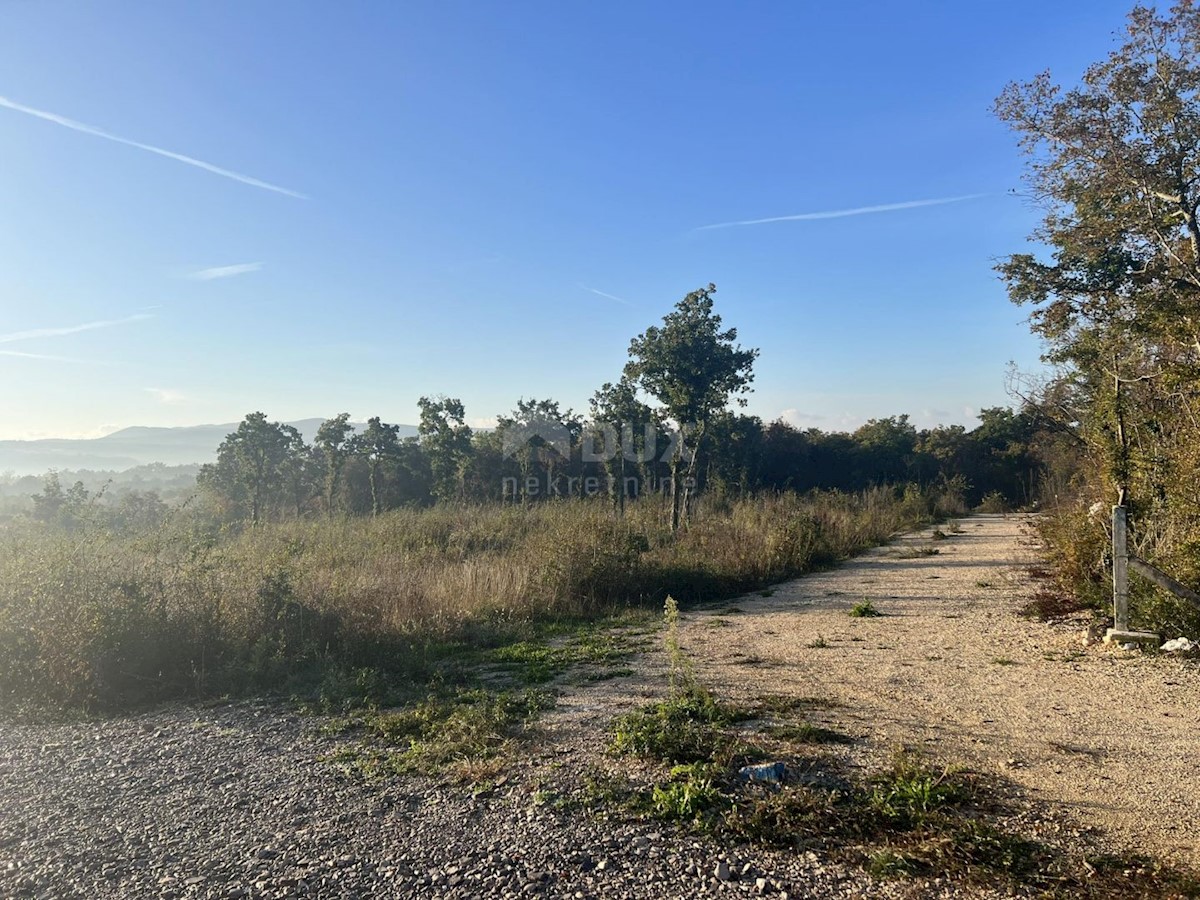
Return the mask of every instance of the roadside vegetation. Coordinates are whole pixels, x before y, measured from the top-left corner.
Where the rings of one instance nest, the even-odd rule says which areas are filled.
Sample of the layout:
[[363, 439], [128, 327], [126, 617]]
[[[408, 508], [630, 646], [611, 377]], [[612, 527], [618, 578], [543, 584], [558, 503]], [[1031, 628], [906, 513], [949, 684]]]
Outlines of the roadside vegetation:
[[603, 501], [575, 500], [525, 506], [488, 505], [396, 510], [370, 518], [293, 520], [248, 527], [221, 526], [180, 511], [152, 529], [9, 527], [0, 532], [0, 697], [7, 706], [29, 702], [56, 707], [111, 709], [173, 697], [197, 698], [271, 691], [307, 696], [327, 685], [360, 682], [376, 693], [396, 684], [418, 694], [430, 681], [452, 679], [476, 662], [476, 651], [503, 650], [497, 662], [526, 669], [536, 682], [553, 677], [564, 651], [535, 652], [533, 642], [562, 623], [598, 620], [632, 609], [658, 608], [669, 594], [687, 604], [733, 597], [838, 561], [938, 513], [938, 495], [881, 488], [856, 494], [783, 495], [729, 500], [706, 498], [696, 505], [690, 527], [673, 535], [662, 503], [650, 498], [631, 504], [620, 520]]
[[[1048, 512], [1039, 526], [1063, 593], [1076, 596], [1083, 605], [1100, 606], [1109, 575], [1106, 557], [1108, 510], [1116, 503], [1129, 507], [1132, 551], [1187, 585], [1200, 585], [1200, 393], [1200, 345], [1193, 311], [1200, 293], [1200, 183], [1194, 176], [1200, 152], [1200, 56], [1200, 10], [1184, 2], [1162, 12], [1141, 5], [1131, 12], [1118, 46], [1074, 84], [1057, 85], [1048, 72], [1008, 86], [996, 103], [996, 115], [1013, 130], [1028, 158], [1027, 183], [1046, 215], [1031, 237], [1045, 252], [1012, 254], [998, 266], [1013, 301], [1028, 308], [1032, 330], [1043, 342], [1050, 375], [1034, 380], [1017, 378], [1015, 388], [1055, 438], [1053, 478], [1042, 486]], [[1134, 577], [1130, 605], [1132, 625], [1172, 636], [1200, 634], [1200, 610]]]

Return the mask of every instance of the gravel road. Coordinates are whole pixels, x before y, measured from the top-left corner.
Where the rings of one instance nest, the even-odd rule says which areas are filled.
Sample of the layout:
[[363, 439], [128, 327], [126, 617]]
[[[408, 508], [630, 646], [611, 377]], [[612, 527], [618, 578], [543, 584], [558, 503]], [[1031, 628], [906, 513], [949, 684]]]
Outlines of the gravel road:
[[[141, 897], [576, 897], [637, 898], [754, 895], [760, 877], [773, 897], [862, 897], [866, 876], [808, 855], [770, 854], [722, 847], [640, 822], [607, 821], [537, 803], [533, 788], [561, 783], [600, 749], [591, 735], [570, 723], [590, 706], [567, 704], [536, 752], [513, 767], [508, 785], [481, 799], [466, 790], [417, 778], [366, 784], [343, 776], [320, 759], [335, 743], [316, 735], [311, 723], [272, 706], [236, 705], [205, 709], [179, 708], [96, 724], [0, 728], [0, 897]], [[712, 876], [723, 860], [735, 877], [721, 883]], [[878, 895], [901, 896], [894, 885]]]
[[[663, 691], [663, 659], [654, 651], [635, 659], [633, 678], [567, 687], [501, 786], [479, 798], [463, 787], [410, 777], [364, 784], [323, 760], [344, 738], [321, 736], [314, 722], [275, 704], [179, 706], [121, 719], [40, 726], [0, 723], [0, 897], [516, 897], [641, 898], [755, 895], [820, 898], [999, 896], [932, 882], [875, 882], [858, 870], [806, 855], [726, 847], [650, 823], [604, 819], [541, 802], [544, 792], [566, 791], [602, 754], [612, 716]], [[832, 570], [784, 585], [771, 597], [745, 597], [712, 628], [713, 611], [686, 614], [681, 635], [703, 681], [732, 698], [791, 693], [840, 700], [828, 723], [856, 734], [867, 757], [913, 741], [996, 771], [1081, 827], [1100, 827], [1128, 846], [1186, 856], [1194, 850], [1200, 809], [1200, 774], [1187, 761], [1197, 720], [1200, 679], [1193, 665], [1081, 646], [1078, 631], [1025, 622], [1013, 612], [1029, 586], [1021, 568], [1028, 554], [1017, 518], [985, 517], [965, 521], [966, 532], [941, 543], [938, 556], [901, 560], [894, 547], [926, 541], [918, 535]], [[851, 620], [846, 607], [868, 597], [886, 616]], [[732, 874], [726, 882], [713, 876], [722, 861]], [[829, 647], [808, 647], [819, 634]]]
[[[792, 581], [767, 598], [752, 596], [736, 604], [744, 613], [723, 618], [728, 627], [706, 628], [712, 616], [691, 615], [682, 638], [705, 683], [728, 696], [756, 696], [768, 691], [825, 696], [841, 703], [835, 723], [860, 738], [862, 751], [883, 753], [902, 743], [914, 744], [1011, 781], [1014, 791], [1046, 806], [1077, 828], [1104, 836], [1118, 849], [1165, 857], [1200, 866], [1200, 771], [1195, 756], [1200, 722], [1200, 668], [1195, 661], [1123, 651], [1105, 644], [1084, 645], [1085, 621], [1054, 625], [1026, 620], [1017, 612], [1036, 587], [1027, 570], [1038, 560], [1026, 517], [978, 516], [962, 521], [963, 532], [932, 543], [929, 529], [872, 551], [834, 570]], [[848, 609], [867, 599], [883, 616], [852, 619]], [[937, 555], [904, 557], [922, 547], [937, 547]], [[810, 648], [819, 635], [828, 647]]]

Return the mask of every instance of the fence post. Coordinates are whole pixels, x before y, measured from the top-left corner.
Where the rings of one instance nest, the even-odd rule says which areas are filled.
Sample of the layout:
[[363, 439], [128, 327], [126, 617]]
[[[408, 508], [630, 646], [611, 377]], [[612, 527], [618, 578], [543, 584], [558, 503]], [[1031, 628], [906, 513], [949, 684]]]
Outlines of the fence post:
[[1118, 504], [1112, 508], [1113, 583], [1114, 631], [1121, 632], [1129, 632], [1128, 597], [1128, 579], [1127, 508]]

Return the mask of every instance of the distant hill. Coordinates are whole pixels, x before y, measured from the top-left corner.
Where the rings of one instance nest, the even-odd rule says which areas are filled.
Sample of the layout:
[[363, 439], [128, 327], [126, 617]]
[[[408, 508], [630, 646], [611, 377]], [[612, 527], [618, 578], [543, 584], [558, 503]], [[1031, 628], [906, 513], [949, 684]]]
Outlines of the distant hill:
[[[181, 427], [129, 427], [100, 438], [82, 439], [0, 440], [0, 473], [9, 472], [18, 475], [41, 474], [51, 470], [95, 470], [118, 471], [153, 463], [172, 465], [200, 464], [214, 460], [217, 447], [231, 433], [237, 429], [238, 423]], [[308, 441], [312, 440], [323, 419], [313, 418], [287, 423], [298, 429]], [[401, 438], [417, 435], [416, 426], [399, 425]]]

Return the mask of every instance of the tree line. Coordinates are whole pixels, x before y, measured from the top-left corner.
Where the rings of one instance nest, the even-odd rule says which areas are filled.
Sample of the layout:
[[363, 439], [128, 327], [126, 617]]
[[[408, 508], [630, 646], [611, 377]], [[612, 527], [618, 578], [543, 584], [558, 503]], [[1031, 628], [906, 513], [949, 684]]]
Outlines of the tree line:
[[[324, 421], [310, 437], [257, 411], [249, 414], [218, 446], [215, 462], [201, 466], [195, 478], [210, 512], [221, 521], [259, 522], [334, 515], [368, 516], [403, 507], [503, 501], [529, 504], [566, 497], [606, 497], [619, 517], [630, 498], [656, 496], [674, 529], [686, 522], [695, 497], [703, 491], [727, 496], [821, 489], [856, 491], [880, 485], [935, 487], [972, 507], [985, 499], [1008, 508], [1034, 503], [1049, 471], [1070, 454], [1037, 407], [984, 409], [974, 430], [955, 425], [918, 430], [905, 415], [876, 419], [849, 433], [798, 428], [784, 421], [767, 422], [738, 410], [750, 388], [757, 351], [737, 345], [737, 329], [725, 328], [713, 305], [713, 284], [685, 296], [662, 321], [630, 341], [628, 362], [618, 379], [595, 390], [586, 412], [577, 412], [552, 399], [523, 398], [490, 429], [471, 429], [462, 400], [446, 396], [420, 397], [417, 436], [401, 438], [400, 427], [376, 416], [356, 425], [345, 412]], [[123, 529], [154, 525], [169, 509], [152, 490], [106, 494], [108, 487], [63, 486], [53, 473], [33, 500], [32, 517], [71, 528], [92, 521]]]
[[357, 429], [346, 412], [323, 422], [310, 443], [293, 427], [269, 420], [262, 412], [250, 413], [218, 449], [216, 462], [201, 468], [197, 482], [226, 518], [251, 521], [325, 514], [375, 515], [398, 507], [447, 502], [509, 501], [531, 503], [571, 496], [606, 496], [619, 515], [631, 497], [660, 495], [675, 529], [687, 520], [693, 498], [702, 490], [741, 495], [760, 491], [857, 490], [880, 484], [939, 484], [973, 504], [990, 495], [1015, 506], [1031, 503], [1037, 488], [1042, 432], [1036, 417], [1002, 408], [983, 410], [979, 427], [971, 431], [957, 425], [918, 431], [905, 416], [874, 420], [848, 434], [799, 429], [783, 421], [769, 423], [737, 411], [751, 387], [757, 350], [742, 348], [714, 309], [714, 284], [687, 294], [664, 319], [633, 339], [621, 378], [598, 388], [583, 414], [550, 399], [523, 399], [490, 430], [471, 429], [461, 400], [447, 396], [420, 397], [418, 435], [401, 439], [398, 426], [373, 416]]
[[[626, 499], [653, 493], [670, 509], [672, 444], [680, 441], [677, 431], [651, 419], [652, 430], [625, 429], [637, 439], [636, 454], [605, 457], [602, 433], [609, 420], [580, 415], [552, 400], [523, 400], [492, 429], [475, 431], [465, 424], [463, 404], [455, 398], [421, 398], [419, 436], [400, 439], [397, 427], [374, 417], [356, 430], [345, 413], [325, 421], [310, 444], [288, 425], [269, 421], [262, 412], [251, 413], [220, 446], [217, 462], [202, 467], [197, 481], [225, 518], [258, 521], [321, 515], [370, 515], [397, 508], [447, 502], [539, 502], [572, 496], [604, 497], [618, 512]], [[979, 426], [971, 430], [955, 425], [918, 430], [905, 415], [873, 420], [850, 433], [831, 432], [725, 411], [712, 418], [694, 456], [682, 464], [694, 474], [686, 490], [741, 496], [764, 491], [859, 490], [874, 486], [916, 484], [946, 488], [972, 507], [987, 498], [1009, 507], [1026, 506], [1035, 501], [1054, 441], [1034, 413], [998, 408], [981, 410]], [[566, 446], [542, 437], [549, 422], [570, 439]], [[518, 450], [506, 451], [514, 431], [522, 439]]]

